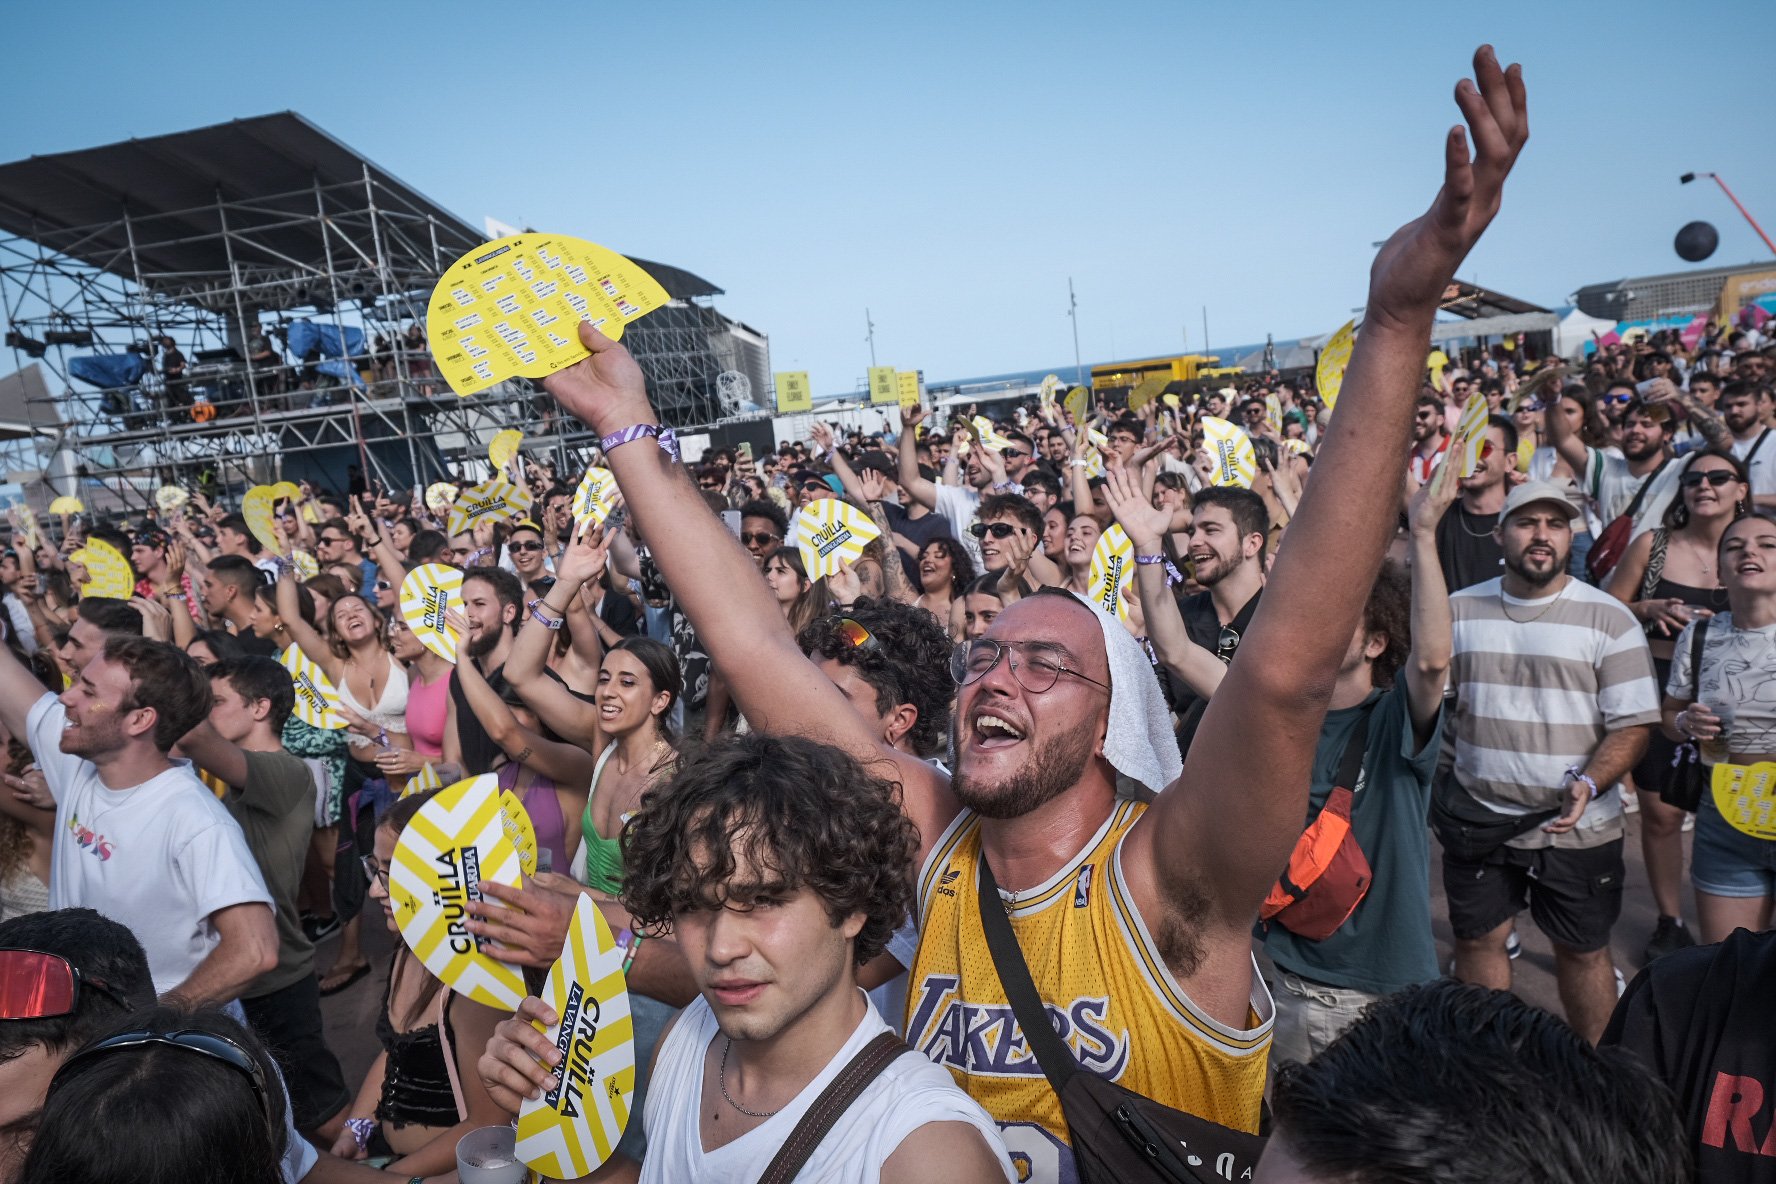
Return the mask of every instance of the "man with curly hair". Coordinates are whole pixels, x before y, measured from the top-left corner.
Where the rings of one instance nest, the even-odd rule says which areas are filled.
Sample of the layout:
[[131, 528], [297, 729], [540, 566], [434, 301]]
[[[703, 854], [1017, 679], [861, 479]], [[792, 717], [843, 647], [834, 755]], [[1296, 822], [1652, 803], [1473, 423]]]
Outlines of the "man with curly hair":
[[[667, 786], [649, 793], [625, 833], [624, 907], [654, 934], [671, 933], [688, 959], [701, 994], [669, 1026], [656, 1049], [645, 1115], [648, 1152], [642, 1166], [615, 1156], [589, 1178], [594, 1181], [637, 1180], [758, 1179], [807, 1111], [870, 1043], [891, 1029], [857, 984], [856, 969], [877, 955], [911, 906], [917, 833], [900, 809], [897, 786], [874, 777], [842, 750], [803, 739], [752, 734], [724, 738], [685, 763]], [[828, 1128], [798, 1178], [921, 1182], [939, 1178], [972, 1181], [1016, 1178], [992, 1120], [937, 1066], [905, 1046]], [[540, 999], [530, 998], [497, 1031], [478, 1067], [492, 1098], [511, 1112], [546, 1088], [562, 1054], [530, 1021], [552, 1026], [557, 1017]]]

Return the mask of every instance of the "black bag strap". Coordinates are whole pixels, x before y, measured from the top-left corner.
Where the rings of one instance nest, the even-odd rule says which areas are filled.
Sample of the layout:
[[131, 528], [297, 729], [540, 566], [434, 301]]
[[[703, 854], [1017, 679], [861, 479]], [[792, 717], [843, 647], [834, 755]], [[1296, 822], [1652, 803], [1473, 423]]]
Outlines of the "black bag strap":
[[1765, 428], [1747, 455], [1743, 460], [1748, 471], [1752, 462], [1770, 434], [1772, 429]]
[[790, 1184], [838, 1120], [887, 1066], [910, 1049], [893, 1031], [884, 1031], [867, 1044], [834, 1078], [799, 1121], [759, 1179], [759, 1184]]
[[1344, 747], [1333, 788], [1342, 787], [1350, 790], [1353, 794], [1357, 792], [1366, 753], [1371, 723], [1374, 711], [1381, 699], [1377, 696], [1363, 706], [1362, 712]]
[[1693, 689], [1692, 704], [1700, 699], [1700, 681], [1704, 642], [1710, 619], [1703, 616], [1695, 622], [1690, 649], [1691, 678]]
[[977, 894], [986, 943], [995, 968], [1028, 1047], [1058, 1096], [1078, 1069], [1077, 1062], [1056, 1032], [1034, 983], [1012, 928], [996, 881], [983, 852], [978, 861], [979, 877]]
[[1641, 484], [1622, 515], [1631, 520], [1635, 517], [1649, 492], [1652, 485], [1674, 458], [1667, 457]]

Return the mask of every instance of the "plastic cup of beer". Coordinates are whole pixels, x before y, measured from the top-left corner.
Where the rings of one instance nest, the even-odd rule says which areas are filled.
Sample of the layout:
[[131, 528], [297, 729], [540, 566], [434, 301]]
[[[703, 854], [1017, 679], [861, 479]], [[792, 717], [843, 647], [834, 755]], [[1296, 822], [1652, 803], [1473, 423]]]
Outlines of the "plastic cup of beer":
[[508, 1125], [480, 1127], [460, 1138], [456, 1149], [457, 1171], [461, 1184], [525, 1184], [528, 1173], [526, 1165], [517, 1159], [515, 1152], [515, 1131]]

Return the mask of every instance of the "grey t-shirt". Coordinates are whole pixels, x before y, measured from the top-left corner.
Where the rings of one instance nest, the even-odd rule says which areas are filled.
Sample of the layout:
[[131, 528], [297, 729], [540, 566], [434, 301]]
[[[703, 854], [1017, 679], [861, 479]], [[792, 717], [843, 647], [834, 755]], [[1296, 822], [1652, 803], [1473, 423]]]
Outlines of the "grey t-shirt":
[[[1441, 711], [1425, 744], [1416, 744], [1403, 674], [1390, 690], [1373, 692], [1369, 701], [1374, 704], [1363, 766], [1363, 787], [1352, 799], [1352, 831], [1373, 871], [1371, 887], [1350, 917], [1325, 940], [1317, 942], [1296, 936], [1276, 922], [1258, 924], [1256, 932], [1274, 963], [1280, 968], [1327, 985], [1385, 994], [1438, 977], [1430, 908], [1428, 811], [1444, 716]], [[1324, 805], [1331, 792], [1346, 745], [1364, 708], [1359, 706], [1327, 712], [1313, 762], [1309, 819]]]
[[309, 767], [300, 759], [281, 750], [276, 752], [244, 752], [248, 767], [247, 785], [230, 789], [222, 803], [238, 823], [272, 897], [278, 941], [278, 966], [254, 982], [243, 995], [253, 999], [280, 990], [306, 977], [313, 970], [313, 946], [301, 927], [298, 892], [313, 829], [315, 784]]

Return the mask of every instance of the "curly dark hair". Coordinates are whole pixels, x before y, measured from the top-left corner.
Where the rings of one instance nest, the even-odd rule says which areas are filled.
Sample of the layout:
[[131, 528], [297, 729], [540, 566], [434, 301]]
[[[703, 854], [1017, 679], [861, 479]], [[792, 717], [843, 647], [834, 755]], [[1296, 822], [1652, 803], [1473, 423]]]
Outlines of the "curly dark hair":
[[[905, 738], [914, 755], [932, 756], [948, 737], [951, 706], [956, 688], [948, 670], [952, 645], [946, 630], [928, 610], [891, 600], [860, 597], [842, 616], [823, 616], [800, 629], [796, 642], [809, 657], [834, 659], [857, 670], [860, 677], [876, 690], [877, 713], [885, 715], [900, 704], [912, 704], [919, 716]], [[838, 622], [845, 617], [855, 621], [869, 631], [878, 644], [862, 649], [855, 648], [839, 631]]]
[[918, 551], [921, 558], [927, 548], [936, 547], [951, 561], [951, 582], [950, 593], [952, 597], [961, 597], [968, 585], [976, 576], [972, 560], [959, 542], [947, 533], [929, 537]]
[[1372, 685], [1380, 690], [1391, 688], [1411, 649], [1411, 581], [1406, 569], [1396, 561], [1388, 560], [1383, 563], [1365, 606], [1364, 629], [1368, 634], [1381, 633], [1387, 637], [1386, 649], [1373, 660], [1371, 671]]
[[[638, 923], [656, 934], [670, 932], [675, 917], [698, 909], [747, 905], [758, 897], [808, 888], [820, 897], [835, 928], [855, 912], [867, 917], [854, 945], [853, 961], [860, 966], [880, 953], [895, 930], [906, 922], [913, 902], [918, 833], [901, 809], [899, 784], [876, 777], [841, 749], [793, 736], [754, 734], [726, 735], [684, 761], [670, 781], [646, 792], [621, 836], [625, 875], [621, 901]], [[737, 882], [736, 846], [741, 846], [751, 878]]]

